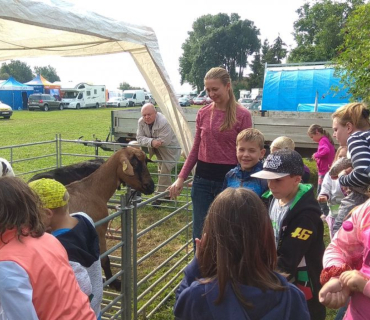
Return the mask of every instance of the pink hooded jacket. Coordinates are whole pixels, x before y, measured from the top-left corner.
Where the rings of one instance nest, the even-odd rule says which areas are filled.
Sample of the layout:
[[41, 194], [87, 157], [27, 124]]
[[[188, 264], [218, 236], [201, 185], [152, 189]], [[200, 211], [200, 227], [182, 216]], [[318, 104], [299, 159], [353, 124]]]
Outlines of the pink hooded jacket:
[[[327, 248], [324, 254], [323, 263], [324, 268], [332, 266], [340, 266], [346, 263], [354, 269], [357, 269], [367, 277], [370, 278], [370, 199], [363, 204], [353, 209], [351, 217], [347, 220], [353, 223], [354, 229], [349, 232], [344, 230], [343, 227], [336, 233], [332, 241]], [[347, 320], [364, 320], [369, 319], [370, 311], [370, 281], [368, 281], [362, 293], [356, 292], [352, 294], [348, 309], [344, 319]]]
[[315, 157], [317, 163], [318, 173], [319, 175], [323, 176], [329, 171], [330, 167], [331, 166], [335, 156], [335, 149], [328, 138], [325, 136], [323, 136], [318, 143], [318, 149], [316, 153], [314, 153], [314, 157]]

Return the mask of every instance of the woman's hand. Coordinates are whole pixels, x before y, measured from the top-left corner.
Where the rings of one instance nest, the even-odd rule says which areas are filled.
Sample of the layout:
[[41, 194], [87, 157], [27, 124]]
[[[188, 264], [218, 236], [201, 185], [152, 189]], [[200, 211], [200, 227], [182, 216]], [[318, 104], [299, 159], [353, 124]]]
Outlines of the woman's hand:
[[171, 199], [176, 199], [177, 196], [180, 195], [181, 192], [183, 188], [184, 180], [184, 179], [179, 177], [172, 185], [167, 188], [168, 191], [169, 189], [169, 195]]
[[351, 291], [357, 292], [361, 292], [362, 293], [366, 284], [368, 280], [362, 273], [357, 270], [353, 270], [349, 271], [346, 271], [341, 274], [339, 279], [343, 285], [348, 287]]
[[343, 287], [341, 281], [337, 278], [332, 278], [323, 286], [319, 293], [319, 301], [325, 306], [329, 308], [336, 309], [340, 308], [340, 307], [344, 306], [350, 294], [349, 288]]

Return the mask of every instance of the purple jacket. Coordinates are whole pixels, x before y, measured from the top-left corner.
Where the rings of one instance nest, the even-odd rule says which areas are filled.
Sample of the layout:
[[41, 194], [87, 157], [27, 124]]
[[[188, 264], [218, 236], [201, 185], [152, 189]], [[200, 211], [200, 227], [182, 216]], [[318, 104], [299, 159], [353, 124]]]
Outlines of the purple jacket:
[[318, 174], [323, 176], [329, 171], [330, 167], [331, 166], [335, 156], [335, 149], [333, 145], [331, 144], [329, 139], [325, 136], [323, 136], [320, 140], [318, 144], [318, 149], [316, 153], [314, 153], [314, 158], [316, 159], [318, 171]]

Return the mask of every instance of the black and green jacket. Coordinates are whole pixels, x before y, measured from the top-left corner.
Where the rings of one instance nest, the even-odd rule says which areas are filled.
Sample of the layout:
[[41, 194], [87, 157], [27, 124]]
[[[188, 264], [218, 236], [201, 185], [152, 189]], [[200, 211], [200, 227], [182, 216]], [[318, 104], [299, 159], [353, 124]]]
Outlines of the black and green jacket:
[[[277, 244], [278, 264], [279, 270], [288, 274], [288, 280], [293, 283], [302, 290], [305, 295], [311, 316], [311, 318], [316, 320], [325, 319], [325, 307], [321, 305], [318, 299], [318, 294], [321, 287], [319, 280], [322, 269], [322, 259], [325, 248], [323, 240], [323, 223], [320, 217], [321, 211], [318, 203], [315, 198], [312, 186], [307, 184], [300, 184], [298, 191], [281, 225]], [[271, 191], [267, 191], [262, 197], [269, 200], [270, 205], [273, 198]], [[269, 211], [271, 210], [271, 206], [269, 206]]]

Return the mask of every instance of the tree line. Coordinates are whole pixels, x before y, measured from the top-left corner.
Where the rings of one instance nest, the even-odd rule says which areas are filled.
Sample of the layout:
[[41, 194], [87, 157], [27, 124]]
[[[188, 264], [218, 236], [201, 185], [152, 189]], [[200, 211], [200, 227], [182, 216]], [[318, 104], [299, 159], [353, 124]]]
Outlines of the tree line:
[[[318, 0], [312, 3], [307, 2], [296, 10], [298, 18], [293, 25], [293, 35], [297, 46], [289, 52], [287, 46], [279, 34], [272, 44], [265, 40], [261, 43], [259, 30], [252, 20], [241, 20], [239, 15], [234, 13], [229, 15], [223, 13], [202, 16], [193, 23], [193, 30], [188, 32], [188, 36], [182, 46], [183, 53], [179, 60], [180, 67], [181, 83], [187, 82], [199, 91], [203, 89], [203, 79], [206, 72], [212, 67], [221, 66], [227, 69], [233, 81], [233, 87], [236, 95], [240, 89], [249, 89], [263, 86], [265, 64], [280, 64], [285, 58], [288, 63], [299, 62], [307, 62], [330, 61], [335, 65], [337, 75], [341, 78], [342, 83], [348, 88], [354, 99], [370, 100], [369, 88], [370, 80], [370, 55], [369, 51], [370, 41], [369, 37], [370, 25], [370, 4], [365, 4], [364, 0], [348, 0], [344, 2], [339, 2], [328, 0]], [[243, 73], [248, 67], [251, 72], [247, 76]]]

